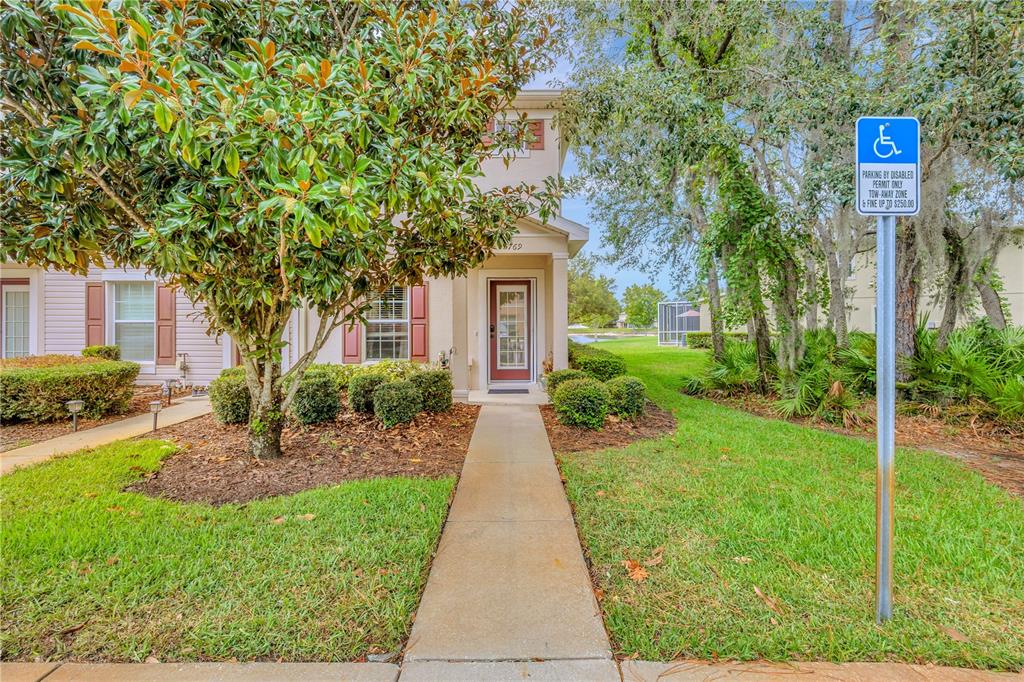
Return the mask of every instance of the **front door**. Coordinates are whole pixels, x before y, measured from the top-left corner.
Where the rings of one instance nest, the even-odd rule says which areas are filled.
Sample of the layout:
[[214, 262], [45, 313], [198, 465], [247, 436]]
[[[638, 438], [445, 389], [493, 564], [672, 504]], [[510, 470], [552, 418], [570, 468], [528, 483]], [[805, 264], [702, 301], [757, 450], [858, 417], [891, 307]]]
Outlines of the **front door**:
[[532, 377], [532, 317], [531, 313], [532, 299], [531, 282], [527, 280], [491, 280], [489, 287], [489, 376], [492, 381], [514, 380], [529, 381]]

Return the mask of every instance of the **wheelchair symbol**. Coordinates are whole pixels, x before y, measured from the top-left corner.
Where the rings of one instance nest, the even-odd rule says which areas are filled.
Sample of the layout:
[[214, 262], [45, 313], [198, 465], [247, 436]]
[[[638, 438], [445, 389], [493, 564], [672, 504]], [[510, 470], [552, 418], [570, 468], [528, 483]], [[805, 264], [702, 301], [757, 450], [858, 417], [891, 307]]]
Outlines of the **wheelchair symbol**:
[[[902, 152], [896, 146], [892, 139], [887, 136], [884, 131], [890, 124], [886, 123], [879, 126], [879, 133], [878, 137], [875, 141], [873, 147], [874, 152], [878, 158], [885, 159], [895, 155], [900, 155]], [[883, 153], [878, 150], [881, 148], [888, 148], [887, 153]]]

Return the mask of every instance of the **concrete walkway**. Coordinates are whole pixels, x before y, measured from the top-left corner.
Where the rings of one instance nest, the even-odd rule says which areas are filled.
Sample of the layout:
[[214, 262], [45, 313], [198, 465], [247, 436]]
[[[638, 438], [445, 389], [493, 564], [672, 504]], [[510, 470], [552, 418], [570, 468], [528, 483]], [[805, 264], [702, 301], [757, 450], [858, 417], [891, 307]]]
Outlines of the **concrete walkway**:
[[619, 679], [593, 591], [572, 516], [537, 406], [485, 406], [481, 409], [455, 496], [405, 653], [402, 680], [517, 679], [528, 672], [532, 679]]
[[[55, 455], [103, 445], [120, 440], [146, 434], [152, 430], [152, 415], [147, 413], [78, 432], [68, 434], [16, 449], [0, 453], [0, 475], [8, 473], [15, 468], [30, 465], [49, 459]], [[158, 426], [162, 427], [169, 426], [209, 413], [211, 408], [207, 397], [195, 398], [181, 398], [178, 403], [163, 409], [159, 414]]]

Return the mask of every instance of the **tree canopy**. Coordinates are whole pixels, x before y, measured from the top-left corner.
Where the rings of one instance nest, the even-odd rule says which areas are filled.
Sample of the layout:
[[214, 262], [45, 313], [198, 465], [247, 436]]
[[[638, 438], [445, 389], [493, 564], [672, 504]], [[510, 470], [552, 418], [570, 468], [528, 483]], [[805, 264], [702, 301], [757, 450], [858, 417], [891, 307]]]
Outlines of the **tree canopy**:
[[665, 295], [650, 283], [642, 285], [631, 285], [626, 288], [623, 294], [623, 305], [627, 324], [636, 327], [643, 328], [652, 327], [657, 320], [658, 303], [665, 300]]
[[[9, 0], [1, 18], [4, 126], [0, 134], [4, 179], [0, 244], [7, 259], [79, 273], [106, 264], [143, 267], [184, 291], [203, 310], [212, 333], [229, 333], [240, 348], [254, 405], [251, 429], [254, 452], [277, 455], [281, 420], [305, 368], [335, 328], [361, 313], [366, 294], [432, 277], [461, 275], [511, 239], [517, 219], [537, 210], [545, 217], [555, 193], [524, 185], [481, 191], [476, 184], [484, 160], [515, 145], [525, 131], [525, 121], [500, 135], [485, 136], [488, 120], [511, 104], [519, 89], [544, 65], [549, 21], [521, 2], [507, 7], [485, 0], [442, 4], [380, 0], [340, 3], [150, 0], [49, 2]], [[312, 306], [323, 319], [308, 352], [285, 373], [280, 366], [284, 331], [294, 309]]]
[[614, 282], [609, 276], [596, 274], [595, 270], [596, 262], [593, 257], [579, 255], [569, 261], [568, 276], [568, 314], [570, 323], [583, 324], [593, 327], [603, 327], [617, 320], [621, 307], [614, 293]]

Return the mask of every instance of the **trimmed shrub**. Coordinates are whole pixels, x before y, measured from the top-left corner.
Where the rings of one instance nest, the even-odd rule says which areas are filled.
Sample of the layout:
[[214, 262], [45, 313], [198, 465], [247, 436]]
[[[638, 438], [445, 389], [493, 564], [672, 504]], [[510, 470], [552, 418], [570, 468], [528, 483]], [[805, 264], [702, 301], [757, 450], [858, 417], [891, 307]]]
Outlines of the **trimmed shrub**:
[[608, 410], [609, 392], [603, 383], [591, 378], [569, 380], [561, 383], [552, 397], [552, 402], [559, 419], [563, 424], [582, 427], [596, 430], [601, 428]]
[[341, 408], [341, 403], [337, 383], [331, 371], [307, 371], [303, 377], [294, 398], [290, 409], [293, 417], [302, 424], [312, 424], [333, 421], [337, 416]]
[[356, 412], [367, 413], [374, 413], [373, 393], [377, 388], [388, 381], [387, 377], [383, 374], [369, 373], [358, 373], [353, 375], [348, 384], [348, 399], [350, 408]]
[[121, 354], [120, 347], [116, 345], [96, 345], [85, 347], [82, 351], [82, 357], [96, 357], [109, 360], [118, 361], [121, 359]]
[[220, 376], [211, 382], [208, 389], [208, 393], [214, 417], [221, 423], [230, 424], [248, 423], [251, 404], [249, 391], [246, 384], [244, 371], [240, 368], [231, 368], [221, 372]]
[[609, 394], [608, 404], [610, 413], [623, 417], [631, 418], [640, 416], [644, 413], [647, 399], [646, 387], [640, 379], [630, 376], [620, 376], [610, 380], [605, 384]]
[[[686, 332], [686, 341], [687, 347], [695, 349], [711, 349], [712, 345], [711, 332]], [[745, 342], [749, 335], [745, 332], [725, 332], [724, 336], [727, 342], [731, 340]]]
[[45, 422], [68, 418], [66, 402], [72, 400], [84, 400], [82, 415], [87, 418], [97, 418], [111, 414], [121, 414], [129, 410], [133, 393], [133, 387], [139, 371], [137, 363], [67, 356], [41, 356], [4, 362], [0, 367], [0, 420], [7, 422], [16, 421]]
[[436, 413], [451, 411], [453, 403], [453, 384], [450, 371], [441, 369], [434, 369], [415, 373], [410, 379], [412, 383], [420, 393], [423, 410]]
[[626, 367], [624, 359], [606, 350], [584, 346], [577, 350], [573, 355], [570, 361], [570, 365], [577, 369], [581, 370], [593, 378], [603, 382], [626, 373]]
[[420, 394], [415, 385], [410, 381], [397, 381], [380, 384], [373, 392], [373, 413], [385, 428], [390, 428], [398, 424], [410, 422], [422, 409], [422, 400]]
[[581, 370], [572, 368], [552, 371], [546, 375], [547, 382], [546, 389], [549, 395], [552, 395], [559, 385], [564, 382], [569, 380], [586, 378], [590, 375]]

